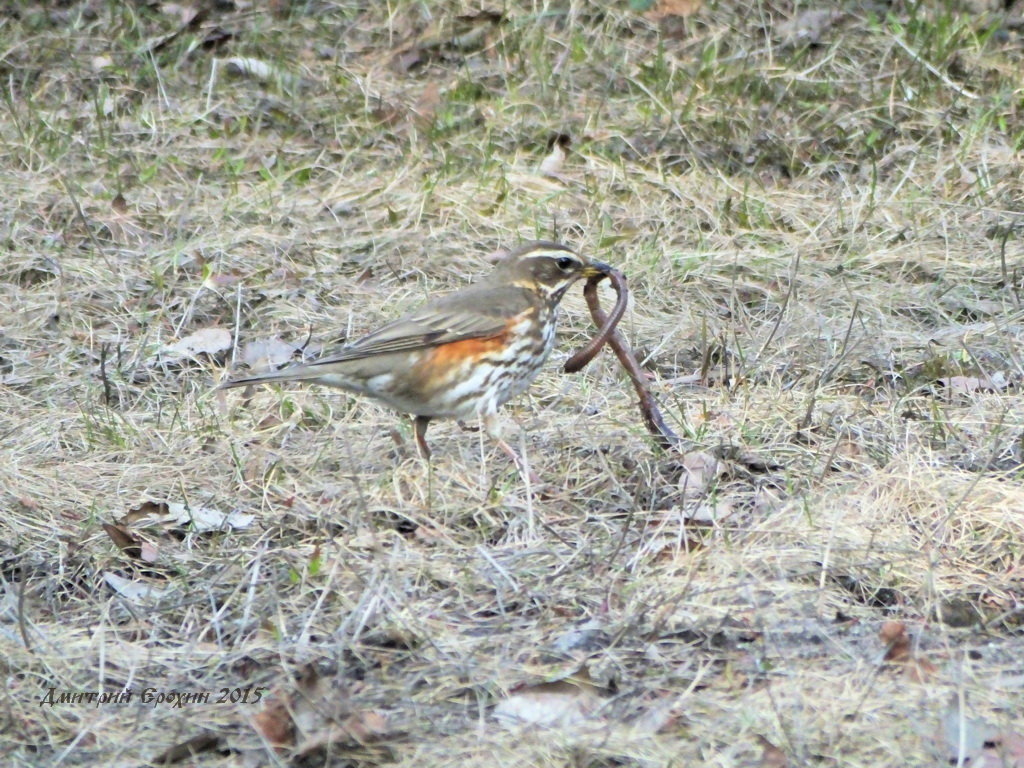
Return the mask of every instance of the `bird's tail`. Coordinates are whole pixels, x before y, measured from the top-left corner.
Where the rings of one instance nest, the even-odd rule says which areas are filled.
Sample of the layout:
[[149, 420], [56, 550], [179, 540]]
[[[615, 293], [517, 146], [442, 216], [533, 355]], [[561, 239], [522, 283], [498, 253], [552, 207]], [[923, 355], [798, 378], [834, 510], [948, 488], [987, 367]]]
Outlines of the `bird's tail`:
[[298, 381], [316, 379], [324, 375], [323, 369], [308, 365], [294, 365], [278, 370], [265, 372], [221, 382], [216, 389], [224, 389], [275, 382]]

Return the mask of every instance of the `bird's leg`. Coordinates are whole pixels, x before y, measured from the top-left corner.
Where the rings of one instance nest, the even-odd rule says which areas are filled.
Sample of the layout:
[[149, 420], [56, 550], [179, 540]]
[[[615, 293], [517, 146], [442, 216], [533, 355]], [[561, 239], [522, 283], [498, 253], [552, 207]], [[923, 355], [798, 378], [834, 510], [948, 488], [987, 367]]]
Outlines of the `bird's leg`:
[[483, 415], [484, 429], [487, 434], [496, 444], [513, 462], [523, 479], [533, 486], [539, 486], [542, 482], [540, 478], [533, 470], [528, 468], [524, 460], [501, 436], [500, 423], [496, 413], [487, 413]]
[[431, 454], [425, 438], [426, 432], [430, 421], [430, 417], [424, 416], [416, 416], [414, 419], [414, 435], [421, 454], [423, 458], [429, 461]]

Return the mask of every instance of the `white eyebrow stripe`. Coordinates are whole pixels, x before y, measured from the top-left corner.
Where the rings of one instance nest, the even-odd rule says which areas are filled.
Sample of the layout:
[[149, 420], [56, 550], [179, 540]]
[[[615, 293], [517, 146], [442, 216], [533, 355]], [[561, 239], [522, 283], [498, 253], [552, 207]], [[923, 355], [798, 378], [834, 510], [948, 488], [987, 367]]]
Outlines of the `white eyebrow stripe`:
[[525, 255], [525, 258], [533, 259], [538, 258], [550, 258], [554, 259], [567, 257], [572, 259], [577, 262], [583, 263], [572, 251], [557, 249], [550, 249], [552, 250], [533, 251]]

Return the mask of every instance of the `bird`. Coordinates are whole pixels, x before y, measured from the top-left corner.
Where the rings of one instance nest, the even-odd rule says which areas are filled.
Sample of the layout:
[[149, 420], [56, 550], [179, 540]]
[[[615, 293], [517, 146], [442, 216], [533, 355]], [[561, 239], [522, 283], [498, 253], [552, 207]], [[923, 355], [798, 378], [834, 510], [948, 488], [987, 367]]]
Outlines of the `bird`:
[[413, 417], [414, 435], [421, 455], [429, 461], [431, 452], [425, 438], [431, 420], [446, 418], [462, 420], [478, 419], [487, 434], [525, 475], [524, 466], [516, 451], [502, 439], [498, 410], [509, 400], [524, 392], [536, 377], [554, 348], [559, 302], [576, 281], [610, 274], [610, 265], [587, 258], [563, 243], [542, 240], [524, 243], [503, 257], [490, 273], [466, 287], [429, 300], [419, 308], [353, 342], [307, 362], [227, 380], [217, 388], [229, 388], [276, 382], [313, 382], [371, 398]]

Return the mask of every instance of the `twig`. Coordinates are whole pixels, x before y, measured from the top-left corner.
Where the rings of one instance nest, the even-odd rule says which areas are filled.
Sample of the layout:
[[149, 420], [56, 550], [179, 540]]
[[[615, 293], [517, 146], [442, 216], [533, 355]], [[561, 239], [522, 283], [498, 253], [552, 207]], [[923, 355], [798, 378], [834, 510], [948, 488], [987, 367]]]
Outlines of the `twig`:
[[108, 344], [102, 342], [100, 352], [100, 370], [104, 393], [104, 402], [109, 408], [112, 399], [111, 392], [111, 388], [106, 369], [106, 360], [108, 352]]

